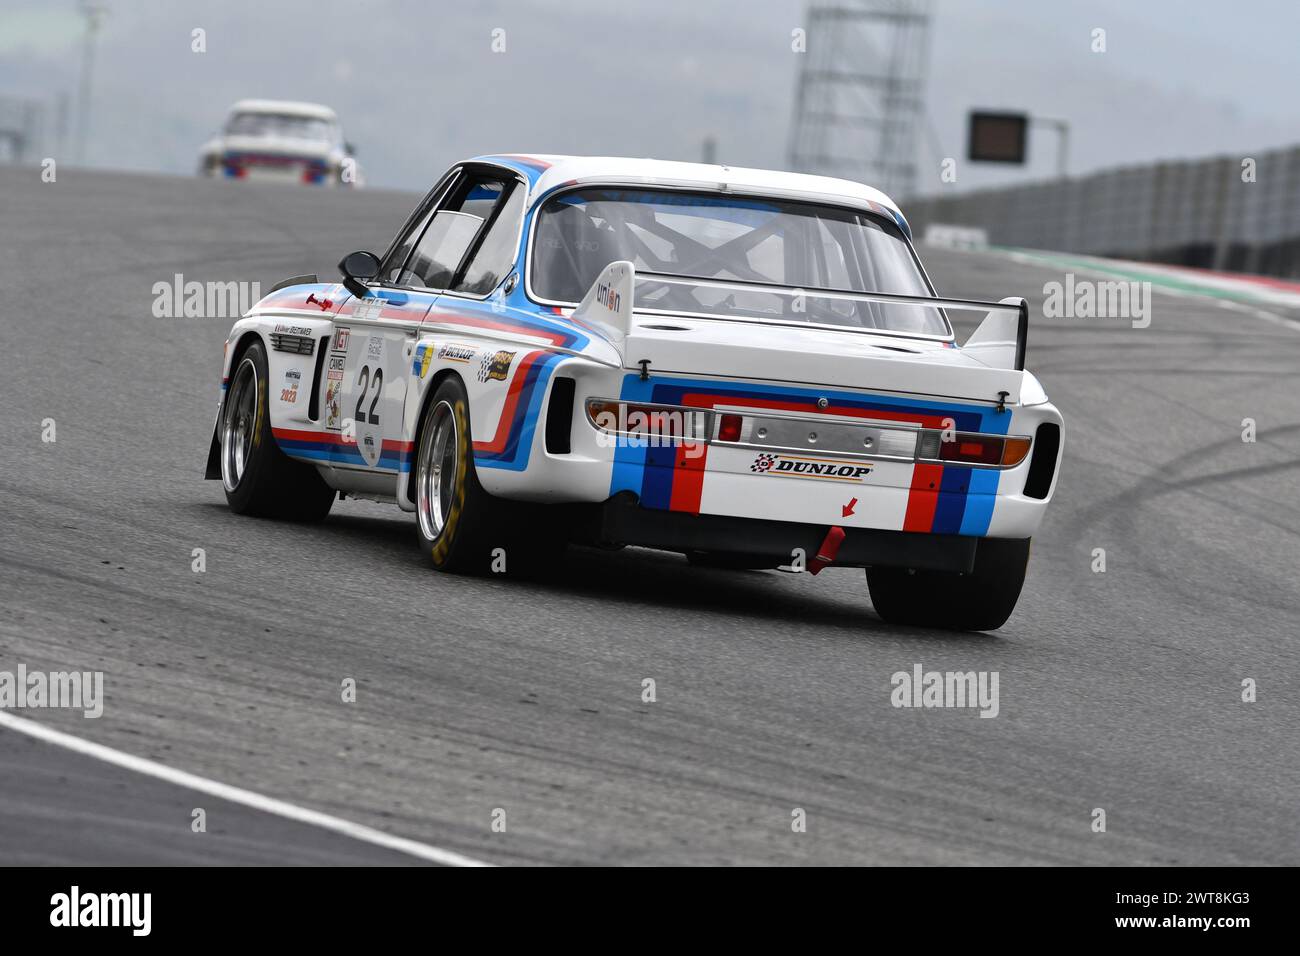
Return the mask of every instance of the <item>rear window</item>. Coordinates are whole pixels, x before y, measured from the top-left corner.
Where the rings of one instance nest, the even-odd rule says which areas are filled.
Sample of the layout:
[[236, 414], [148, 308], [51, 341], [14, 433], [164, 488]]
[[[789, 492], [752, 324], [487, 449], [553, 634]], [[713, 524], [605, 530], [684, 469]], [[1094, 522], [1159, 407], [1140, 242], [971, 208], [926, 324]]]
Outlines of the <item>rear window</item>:
[[[631, 260], [638, 272], [726, 282], [746, 282], [800, 288], [926, 296], [932, 295], [908, 242], [894, 221], [866, 212], [792, 201], [667, 191], [599, 187], [576, 190], [551, 198], [538, 214], [529, 280], [534, 295], [547, 301], [577, 304], [604, 268], [612, 261]], [[638, 307], [727, 317], [768, 318], [814, 324], [942, 336], [951, 334], [943, 311], [931, 307], [791, 296], [787, 293], [676, 284], [657, 287], [638, 285]]]

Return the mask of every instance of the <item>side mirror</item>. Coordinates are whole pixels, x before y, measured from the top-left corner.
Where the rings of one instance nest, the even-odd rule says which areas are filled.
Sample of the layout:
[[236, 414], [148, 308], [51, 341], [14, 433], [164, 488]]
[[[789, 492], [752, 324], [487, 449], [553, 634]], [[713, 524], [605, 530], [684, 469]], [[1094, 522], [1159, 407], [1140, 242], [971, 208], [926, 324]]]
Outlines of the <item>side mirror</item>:
[[373, 253], [366, 251], [358, 251], [345, 256], [340, 262], [338, 266], [343, 277], [343, 284], [348, 291], [359, 298], [364, 297], [367, 291], [366, 281], [376, 279], [380, 272], [380, 261]]

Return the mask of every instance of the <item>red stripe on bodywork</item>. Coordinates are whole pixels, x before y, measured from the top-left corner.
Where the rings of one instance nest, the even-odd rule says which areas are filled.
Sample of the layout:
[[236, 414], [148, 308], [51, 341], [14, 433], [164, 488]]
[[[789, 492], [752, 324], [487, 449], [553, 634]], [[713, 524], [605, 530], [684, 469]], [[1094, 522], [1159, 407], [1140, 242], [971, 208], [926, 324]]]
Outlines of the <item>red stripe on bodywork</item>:
[[[677, 448], [674, 464], [673, 480], [669, 510], [699, 514], [700, 510], [703, 486], [706, 469], [707, 445], [701, 443], [693, 447], [681, 446]], [[692, 456], [691, 452], [699, 452]]]
[[[272, 428], [273, 434], [276, 439], [288, 441], [313, 442], [330, 445], [355, 445], [356, 441], [345, 441], [340, 433], [325, 431], [313, 431], [278, 428]], [[382, 450], [408, 452], [413, 448], [413, 443], [409, 441], [393, 440], [386, 440], [382, 441]]]
[[446, 321], [545, 339], [556, 345], [563, 346], [574, 336], [558, 331], [552, 331], [537, 327], [506, 322], [501, 322], [464, 314], [431, 311], [426, 317], [425, 322]]
[[914, 471], [903, 528], [903, 531], [929, 532], [932, 527], [942, 481], [943, 465], [918, 463], [914, 467]]

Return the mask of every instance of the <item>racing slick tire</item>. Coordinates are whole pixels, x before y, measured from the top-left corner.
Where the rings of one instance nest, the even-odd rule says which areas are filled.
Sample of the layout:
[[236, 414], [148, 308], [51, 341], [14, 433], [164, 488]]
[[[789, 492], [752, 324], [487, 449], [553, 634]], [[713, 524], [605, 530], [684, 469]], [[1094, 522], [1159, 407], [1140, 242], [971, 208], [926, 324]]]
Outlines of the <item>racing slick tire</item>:
[[889, 624], [976, 631], [993, 630], [1002, 626], [1011, 615], [1023, 586], [1030, 549], [1030, 539], [1006, 539], [984, 538], [978, 544], [973, 570], [968, 574], [880, 567], [867, 567], [866, 576], [871, 600], [879, 616]]
[[236, 513], [307, 522], [323, 520], [331, 508], [335, 494], [313, 466], [290, 458], [275, 443], [271, 429], [268, 400], [268, 366], [265, 347], [258, 341], [249, 345], [239, 356], [232, 373], [219, 424], [221, 477], [229, 507]]
[[416, 454], [414, 499], [416, 504], [417, 529], [422, 547], [437, 570], [456, 573], [482, 573], [490, 570], [495, 527], [491, 517], [491, 499], [479, 482], [474, 466], [467, 394], [462, 382], [453, 375], [441, 382], [426, 408], [420, 428]]

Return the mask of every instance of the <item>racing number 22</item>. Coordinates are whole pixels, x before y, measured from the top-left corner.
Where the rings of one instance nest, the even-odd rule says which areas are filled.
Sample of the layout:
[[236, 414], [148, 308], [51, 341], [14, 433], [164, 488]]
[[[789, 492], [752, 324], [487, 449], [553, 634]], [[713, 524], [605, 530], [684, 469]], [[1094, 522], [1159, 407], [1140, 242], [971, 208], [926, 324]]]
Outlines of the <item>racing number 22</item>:
[[[358, 399], [354, 419], [359, 423], [367, 422], [377, 426], [380, 422], [380, 418], [376, 411], [376, 407], [381, 393], [383, 377], [382, 368], [377, 366], [374, 371], [373, 381], [370, 376], [370, 369], [368, 365], [363, 365], [360, 370], [357, 381], [357, 386]], [[363, 413], [362, 407], [367, 391], [371, 386], [374, 391], [374, 396], [369, 407], [368, 414]]]

